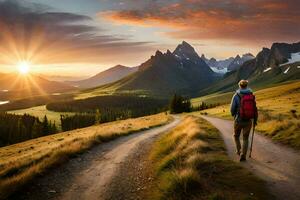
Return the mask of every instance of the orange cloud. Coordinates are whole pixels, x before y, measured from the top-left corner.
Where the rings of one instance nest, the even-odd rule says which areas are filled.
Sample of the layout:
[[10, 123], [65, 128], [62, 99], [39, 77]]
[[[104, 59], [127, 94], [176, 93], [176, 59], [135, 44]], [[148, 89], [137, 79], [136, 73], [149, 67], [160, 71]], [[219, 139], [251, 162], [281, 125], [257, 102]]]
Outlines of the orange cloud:
[[243, 41], [247, 43], [271, 41], [292, 41], [299, 40], [300, 30], [300, 4], [295, 0], [280, 1], [276, 0], [255, 0], [251, 1], [245, 0], [231, 0], [227, 1], [213, 0], [209, 1], [197, 0], [183, 0], [176, 3], [172, 3], [162, 6], [158, 4], [150, 7], [146, 7], [139, 9], [131, 9], [100, 12], [98, 16], [103, 17], [117, 23], [128, 24], [130, 25], [172, 27], [173, 31], [164, 33], [172, 38], [185, 39], [210, 39], [233, 40]]

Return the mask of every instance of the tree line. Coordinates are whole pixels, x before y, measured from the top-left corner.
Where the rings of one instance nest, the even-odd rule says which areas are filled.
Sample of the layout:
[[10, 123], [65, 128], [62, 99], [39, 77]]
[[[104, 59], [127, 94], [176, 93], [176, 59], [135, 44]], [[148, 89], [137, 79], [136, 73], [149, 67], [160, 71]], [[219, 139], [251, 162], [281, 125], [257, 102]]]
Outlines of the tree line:
[[191, 102], [189, 98], [185, 98], [179, 95], [177, 95], [175, 94], [171, 99], [169, 107], [170, 113], [174, 113], [172, 114], [187, 112], [200, 111], [215, 107], [219, 106], [221, 104], [216, 103], [214, 104], [210, 104], [203, 102], [197, 106], [192, 106]]
[[18, 115], [5, 113], [0, 113], [0, 145], [7, 145], [16, 143], [43, 136], [53, 134], [58, 132], [56, 125], [57, 124], [50, 122], [46, 116], [41, 121], [39, 118], [26, 114], [22, 115]]
[[[168, 110], [167, 104], [168, 100], [125, 96], [107, 96], [105, 97], [97, 97], [84, 100], [67, 101], [48, 104], [46, 109], [62, 112], [78, 112], [74, 115], [61, 115], [61, 127], [62, 131], [66, 131], [91, 126], [96, 124], [137, 117], [154, 114]], [[41, 120], [38, 118], [27, 114], [21, 115], [10, 114], [2, 112], [0, 115], [0, 146], [5, 145], [12, 144], [39, 137], [57, 133], [58, 131], [56, 124], [48, 120], [47, 115]], [[174, 95], [169, 102], [169, 107], [170, 113], [177, 113], [199, 111], [217, 106], [220, 104], [207, 104], [203, 101], [199, 106], [193, 107], [190, 100], [179, 95]]]
[[172, 98], [170, 102], [170, 107], [169, 105], [170, 113], [172, 113], [173, 114], [186, 112], [190, 112], [192, 111], [192, 107], [191, 104], [190, 99], [182, 97], [183, 96], [177, 95], [175, 94]]
[[79, 128], [87, 127], [92, 125], [119, 120], [122, 120], [130, 118], [142, 117], [143, 116], [155, 114], [161, 112], [165, 111], [168, 109], [165, 107], [160, 107], [153, 109], [145, 109], [145, 107], [139, 108], [140, 107], [133, 109], [123, 108], [125, 109], [117, 108], [108, 108], [96, 109], [96, 111], [87, 113], [78, 113], [74, 115], [61, 115], [61, 126], [63, 131], [67, 131]]
[[168, 99], [158, 99], [149, 97], [145, 97], [121, 95], [111, 95], [109, 96], [100, 96], [77, 100], [65, 101], [55, 102], [47, 104], [47, 109], [52, 111], [61, 112], [66, 112], [89, 113], [94, 113], [98, 108], [102, 112], [118, 112], [131, 111], [133, 116], [140, 116], [144, 114], [147, 114], [153, 111], [161, 110], [162, 108], [166, 109], [168, 104]]
[[112, 95], [108, 96], [101, 96], [95, 97], [79, 100], [65, 101], [50, 103], [47, 105], [47, 109], [58, 112], [74, 112], [78, 114], [72, 115], [61, 115], [61, 126], [63, 131], [66, 131], [90, 126], [98, 123], [102, 123], [114, 121], [123, 119], [134, 118], [154, 114], [168, 110], [168, 100], [164, 99], [157, 99], [148, 97], [144, 97], [121, 95]]
[[205, 110], [207, 109], [216, 107], [222, 105], [219, 103], [209, 104], [204, 102], [200, 102], [202, 103], [197, 106], [191, 108], [193, 109], [191, 110], [196, 111], [200, 111]]

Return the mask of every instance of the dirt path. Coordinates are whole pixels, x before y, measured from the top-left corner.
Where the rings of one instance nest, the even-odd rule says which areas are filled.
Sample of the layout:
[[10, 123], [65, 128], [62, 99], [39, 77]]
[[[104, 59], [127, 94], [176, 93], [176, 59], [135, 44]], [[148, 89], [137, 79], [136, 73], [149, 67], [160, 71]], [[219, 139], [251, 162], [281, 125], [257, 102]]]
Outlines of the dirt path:
[[[300, 152], [273, 142], [270, 139], [260, 135], [256, 134], [254, 138], [254, 142], [252, 156], [253, 157], [246, 162], [241, 164], [246, 167], [255, 174], [267, 181], [270, 191], [280, 199], [285, 200], [300, 200]], [[212, 123], [215, 127], [219, 129], [225, 142], [226, 147], [229, 155], [232, 159], [236, 160], [238, 159], [235, 153], [235, 149], [234, 142], [232, 137], [233, 133], [233, 122], [216, 118], [204, 116], [202, 117]]]
[[84, 199], [95, 200], [107, 199], [107, 194], [111, 189], [111, 182], [124, 162], [136, 151], [143, 148], [143, 144], [149, 144], [155, 137], [177, 125], [180, 121], [179, 117], [175, 117], [175, 119], [172, 123], [159, 127], [133, 134], [129, 136], [120, 138], [115, 140], [98, 146], [92, 149], [88, 152], [76, 158], [70, 160], [69, 162], [62, 166], [52, 170], [47, 174], [36, 179], [33, 184], [25, 188], [20, 192], [12, 197], [12, 199], [28, 199], [32, 200], [39, 199], [48, 200], [46, 199], [80, 200]]

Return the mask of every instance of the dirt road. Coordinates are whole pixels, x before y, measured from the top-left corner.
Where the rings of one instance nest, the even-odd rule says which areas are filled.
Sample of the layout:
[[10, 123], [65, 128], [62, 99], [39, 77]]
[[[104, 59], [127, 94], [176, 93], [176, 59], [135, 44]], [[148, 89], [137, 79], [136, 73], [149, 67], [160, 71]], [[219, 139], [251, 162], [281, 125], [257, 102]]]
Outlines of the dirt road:
[[[245, 163], [240, 163], [249, 169], [255, 174], [267, 181], [270, 190], [278, 199], [287, 200], [300, 200], [300, 152], [273, 142], [268, 138], [255, 133], [252, 157]], [[233, 131], [233, 122], [225, 120], [204, 116], [202, 117], [207, 120], [213, 124], [222, 134], [229, 156], [233, 159], [237, 161], [238, 158], [235, 153], [235, 147], [234, 142], [232, 137]]]
[[71, 159], [69, 162], [62, 166], [52, 170], [47, 174], [35, 180], [34, 183], [27, 187], [19, 193], [14, 195], [11, 199], [28, 199], [32, 200], [39, 199], [48, 200], [46, 199], [80, 200], [84, 199], [95, 200], [107, 199], [107, 191], [111, 190], [110, 184], [123, 162], [137, 150], [136, 148], [143, 148], [142, 144], [145, 144], [160, 134], [176, 126], [180, 121], [180, 117], [175, 117], [175, 120], [169, 124], [159, 127], [133, 134], [129, 136], [123, 137], [107, 143], [98, 146], [92, 149], [88, 152], [76, 158]]

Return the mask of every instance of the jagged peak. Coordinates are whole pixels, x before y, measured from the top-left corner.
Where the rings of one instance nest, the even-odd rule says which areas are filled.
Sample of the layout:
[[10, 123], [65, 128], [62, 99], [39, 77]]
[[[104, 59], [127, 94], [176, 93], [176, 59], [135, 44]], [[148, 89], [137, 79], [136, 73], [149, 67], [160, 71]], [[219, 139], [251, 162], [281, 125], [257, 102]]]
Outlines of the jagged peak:
[[248, 57], [249, 56], [253, 57], [255, 56], [251, 53], [246, 53], [241, 56], [243, 57]]
[[157, 50], [155, 54], [155, 56], [160, 56], [164, 54], [159, 50]]
[[195, 57], [195, 56], [199, 57], [195, 50], [191, 45], [184, 41], [182, 43], [178, 45], [176, 49], [174, 50], [173, 54], [183, 57], [189, 56], [190, 57]]
[[170, 50], [168, 49], [166, 53], [168, 55], [172, 54]]
[[192, 47], [188, 42], [184, 41], [182, 41], [181, 45], [186, 46]]
[[213, 57], [208, 60], [211, 61], [216, 62], [217, 60]]

